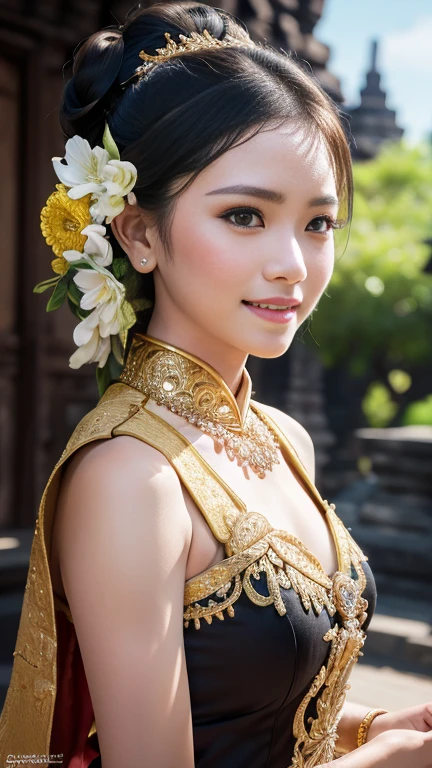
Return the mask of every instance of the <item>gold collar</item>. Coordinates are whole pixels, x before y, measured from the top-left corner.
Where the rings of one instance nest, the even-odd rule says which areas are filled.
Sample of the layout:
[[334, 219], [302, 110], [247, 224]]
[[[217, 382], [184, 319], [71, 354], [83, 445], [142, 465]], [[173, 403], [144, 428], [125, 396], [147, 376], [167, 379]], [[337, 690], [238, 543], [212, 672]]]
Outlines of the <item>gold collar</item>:
[[240, 432], [245, 426], [251, 397], [252, 383], [248, 371], [244, 367], [240, 387], [235, 396], [218, 372], [210, 365], [198, 357], [180, 348], [148, 335], [136, 333], [133, 338], [125, 366], [119, 379], [155, 399], [155, 393], [162, 404], [183, 416], [193, 413], [197, 414], [197, 420], [202, 419], [209, 420], [214, 424], [220, 424], [231, 431]]
[[230, 460], [237, 459], [239, 466], [247, 467], [264, 479], [266, 470], [271, 470], [275, 463], [280, 463], [278, 436], [250, 406], [252, 382], [248, 373], [244, 368], [239, 391], [236, 397], [216, 370], [203, 360], [177, 347], [145, 334], [136, 333], [133, 338], [124, 369], [119, 377], [120, 381], [140, 391], [152, 400], [184, 418], [211, 436], [215, 442], [223, 445]]

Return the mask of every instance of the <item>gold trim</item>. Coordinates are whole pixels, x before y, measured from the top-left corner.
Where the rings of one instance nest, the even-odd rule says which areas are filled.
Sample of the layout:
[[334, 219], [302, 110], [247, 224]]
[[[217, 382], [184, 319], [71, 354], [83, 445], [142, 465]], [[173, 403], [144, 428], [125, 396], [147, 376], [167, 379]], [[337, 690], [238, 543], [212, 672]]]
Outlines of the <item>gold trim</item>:
[[[330, 616], [334, 615], [336, 609], [333, 597], [334, 580], [343, 577], [356, 584], [361, 593], [366, 585], [366, 579], [359, 560], [367, 558], [350, 536], [334, 511], [330, 509], [335, 530], [335, 537], [338, 541], [342, 562], [350, 564], [345, 574], [338, 569], [331, 578], [327, 575], [319, 561], [301, 541], [287, 531], [273, 529], [265, 517], [257, 512], [239, 514], [233, 524], [230, 539], [225, 548], [234, 550], [234, 554], [185, 582], [184, 599], [184, 614], [185, 628], [193, 619], [196, 629], [200, 628], [199, 618], [207, 618], [224, 612], [226, 606], [232, 607], [244, 589], [252, 601], [259, 605], [274, 604], [280, 615], [286, 614], [286, 608], [280, 596], [280, 588], [292, 588], [299, 596], [305, 610], [313, 609], [317, 615], [326, 607]], [[261, 572], [266, 573], [269, 596], [265, 597], [255, 591], [250, 580], [252, 576], [258, 579]], [[351, 561], [355, 566], [359, 579], [354, 581], [351, 577]], [[227, 602], [218, 603], [209, 597], [215, 593], [220, 597], [224, 597]], [[210, 598], [205, 607], [197, 602]], [[235, 586], [235, 599], [230, 591]], [[336, 518], [343, 528], [337, 528]], [[234, 617], [234, 608], [228, 614]], [[244, 571], [242, 580], [239, 575]]]
[[274, 432], [249, 406], [251, 389], [251, 381], [247, 370], [243, 368], [240, 389], [237, 399], [216, 370], [200, 358], [173, 345], [143, 334], [138, 334], [134, 339], [125, 367], [120, 376], [121, 381], [141, 391], [147, 397], [182, 417], [212, 437], [216, 444], [222, 445], [231, 461], [236, 457], [239, 467], [248, 467], [262, 479], [280, 461], [278, 441]]
[[[246, 532], [255, 525], [268, 527], [268, 534], [242, 551], [214, 566], [203, 573], [186, 582], [184, 596], [185, 609], [184, 614], [185, 628], [192, 619], [196, 629], [200, 629], [200, 619], [204, 618], [210, 624], [213, 614], [222, 620], [224, 609], [231, 608], [227, 612], [232, 618], [235, 614], [233, 605], [244, 590], [251, 601], [260, 606], [273, 604], [281, 617], [287, 611], [280, 592], [281, 588], [293, 588], [298, 595], [305, 609], [308, 610], [312, 607], [317, 616], [326, 605], [330, 615], [334, 615], [336, 609], [331, 598], [331, 581], [322, 570], [318, 562], [299, 541], [285, 532], [271, 529], [267, 521], [260, 513], [252, 512], [238, 520], [235, 527], [244, 527]], [[262, 572], [266, 575], [269, 596], [263, 596], [254, 589], [250, 578], [259, 579]], [[226, 599], [219, 603], [210, 598], [204, 607], [197, 602], [215, 594]]]
[[[151, 336], [137, 333], [134, 336], [124, 369], [120, 375], [120, 381], [144, 392], [144, 386], [153, 374], [158, 381], [170, 363], [164, 363], [164, 368], [155, 375], [154, 363], [165, 357], [163, 353], [167, 351], [173, 353], [176, 367], [180, 366], [174, 383], [175, 387], [181, 377], [183, 388], [187, 379], [186, 394], [190, 396], [192, 407], [206, 417], [234, 432], [239, 432], [244, 428], [249, 406], [252, 384], [248, 371], [244, 368], [239, 391], [236, 398], [216, 369], [200, 358], [178, 347]], [[192, 367], [185, 364], [186, 360], [194, 364]], [[230, 409], [221, 412], [219, 408]]]
[[[334, 759], [338, 736], [337, 731], [347, 693], [350, 687], [348, 682], [351, 672], [359, 657], [366, 638], [366, 633], [360, 628], [366, 617], [367, 600], [361, 597], [361, 585], [344, 574], [337, 573], [334, 578], [334, 596], [336, 605], [342, 620], [340, 625], [336, 624], [322, 638], [330, 644], [329, 657], [316, 676], [296, 712], [293, 727], [293, 734], [296, 740], [290, 768], [315, 768]], [[316, 704], [317, 718], [306, 717], [308, 705], [313, 698], [317, 699]]]

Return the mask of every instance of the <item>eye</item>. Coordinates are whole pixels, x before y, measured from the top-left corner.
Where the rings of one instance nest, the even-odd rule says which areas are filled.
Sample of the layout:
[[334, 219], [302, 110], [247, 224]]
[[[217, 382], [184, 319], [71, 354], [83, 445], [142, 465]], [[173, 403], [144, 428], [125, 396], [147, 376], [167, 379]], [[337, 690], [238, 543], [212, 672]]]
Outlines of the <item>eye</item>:
[[[254, 229], [258, 226], [249, 226], [251, 217], [255, 216], [260, 218], [263, 222], [263, 218], [259, 211], [253, 208], [245, 207], [236, 208], [226, 212], [219, 217], [230, 221], [235, 227], [245, 229]], [[232, 221], [232, 217], [236, 218], [238, 222]]]
[[[336, 229], [341, 228], [342, 224], [342, 220], [335, 219], [329, 215], [322, 215], [313, 219], [305, 230], [312, 231], [319, 234], [326, 234], [332, 229]], [[308, 229], [311, 225], [317, 224], [317, 228], [313, 228], [312, 230]], [[320, 228], [324, 222], [325, 227], [324, 229]]]

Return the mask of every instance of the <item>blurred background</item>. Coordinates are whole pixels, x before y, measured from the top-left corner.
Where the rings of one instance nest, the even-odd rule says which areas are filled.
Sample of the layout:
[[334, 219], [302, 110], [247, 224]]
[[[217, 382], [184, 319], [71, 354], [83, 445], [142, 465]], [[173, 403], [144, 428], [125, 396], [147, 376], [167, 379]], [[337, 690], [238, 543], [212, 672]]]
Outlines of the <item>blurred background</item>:
[[[248, 359], [256, 398], [287, 411], [307, 428], [315, 442], [316, 484], [323, 497], [335, 503], [337, 512], [369, 558], [378, 588], [378, 607], [370, 627], [363, 657], [353, 673], [349, 698], [393, 710], [432, 699], [432, 55], [432, 3], [428, 0], [220, 0], [218, 4], [247, 23], [252, 37], [294, 54], [344, 112], [350, 124], [355, 183], [354, 217], [351, 229], [336, 232], [336, 266], [332, 280], [308, 323], [300, 329], [287, 355], [271, 361]], [[65, 306], [54, 314], [45, 312], [45, 301], [31, 291], [34, 285], [50, 276], [51, 255], [39, 231], [39, 213], [56, 182], [50, 158], [65, 154], [57, 116], [65, 66], [78, 42], [102, 27], [122, 23], [133, 2], [121, 0], [0, 0], [0, 208], [1, 212], [0, 349], [0, 707], [8, 684], [36, 516], [44, 486], [74, 427], [98, 400], [94, 365], [72, 371], [67, 363], [74, 348], [72, 333], [76, 320]]]

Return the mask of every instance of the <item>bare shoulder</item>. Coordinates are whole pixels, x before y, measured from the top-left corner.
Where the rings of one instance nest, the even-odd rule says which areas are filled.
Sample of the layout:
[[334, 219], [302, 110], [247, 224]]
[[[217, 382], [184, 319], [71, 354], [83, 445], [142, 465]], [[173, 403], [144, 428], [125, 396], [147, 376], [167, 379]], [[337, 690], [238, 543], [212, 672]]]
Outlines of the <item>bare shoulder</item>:
[[141, 471], [138, 477], [147, 478], [163, 473], [166, 479], [179, 483], [177, 474], [172, 466], [162, 453], [148, 444], [134, 437], [126, 435], [121, 435], [114, 438], [93, 441], [81, 447], [69, 458], [65, 470], [65, 474], [70, 476], [78, 472], [94, 471], [98, 469], [105, 470], [114, 466], [117, 468], [116, 476], [126, 477], [134, 473], [139, 465]]
[[55, 516], [63, 586], [73, 618], [94, 709], [103, 764], [107, 768], [120, 765], [139, 766], [145, 753], [149, 765], [162, 765], [171, 768], [180, 764], [188, 768], [193, 767], [193, 746], [189, 692], [183, 642], [183, 601], [186, 566], [191, 537], [191, 524], [177, 473], [161, 452], [134, 437], [119, 436], [82, 446], [69, 460], [62, 476]]
[[254, 402], [259, 408], [270, 416], [284, 433], [294, 448], [313, 482], [315, 481], [315, 454], [313, 442], [309, 433], [302, 424], [292, 417], [284, 412], [274, 407], [254, 400]]
[[181, 494], [181, 485], [178, 476], [173, 467], [162, 453], [148, 444], [132, 436], [122, 435], [114, 438], [94, 441], [79, 448], [68, 460], [62, 478], [61, 488], [62, 492], [71, 483], [75, 484], [78, 490], [82, 483], [91, 480], [91, 485], [105, 488], [122, 490], [131, 492], [133, 488], [148, 488], [163, 487], [167, 493]]
[[[178, 534], [187, 536], [190, 519], [186, 508], [179, 478], [171, 464], [161, 452], [139, 439], [127, 435], [105, 440], [98, 440], [81, 447], [68, 460], [61, 480], [56, 517], [56, 525], [63, 525], [62, 518], [67, 516], [71, 518], [66, 526], [80, 526], [81, 510], [92, 511], [92, 519], [100, 515], [105, 519], [98, 521], [107, 527], [110, 516], [112, 525], [116, 516], [121, 517], [125, 531], [128, 525], [135, 527], [138, 533], [139, 528], [154, 526], [158, 523], [175, 526]], [[157, 510], [157, 519], [148, 513], [150, 509]], [[72, 514], [68, 515], [68, 508], [74, 509]], [[87, 516], [87, 529], [91, 522]]]

